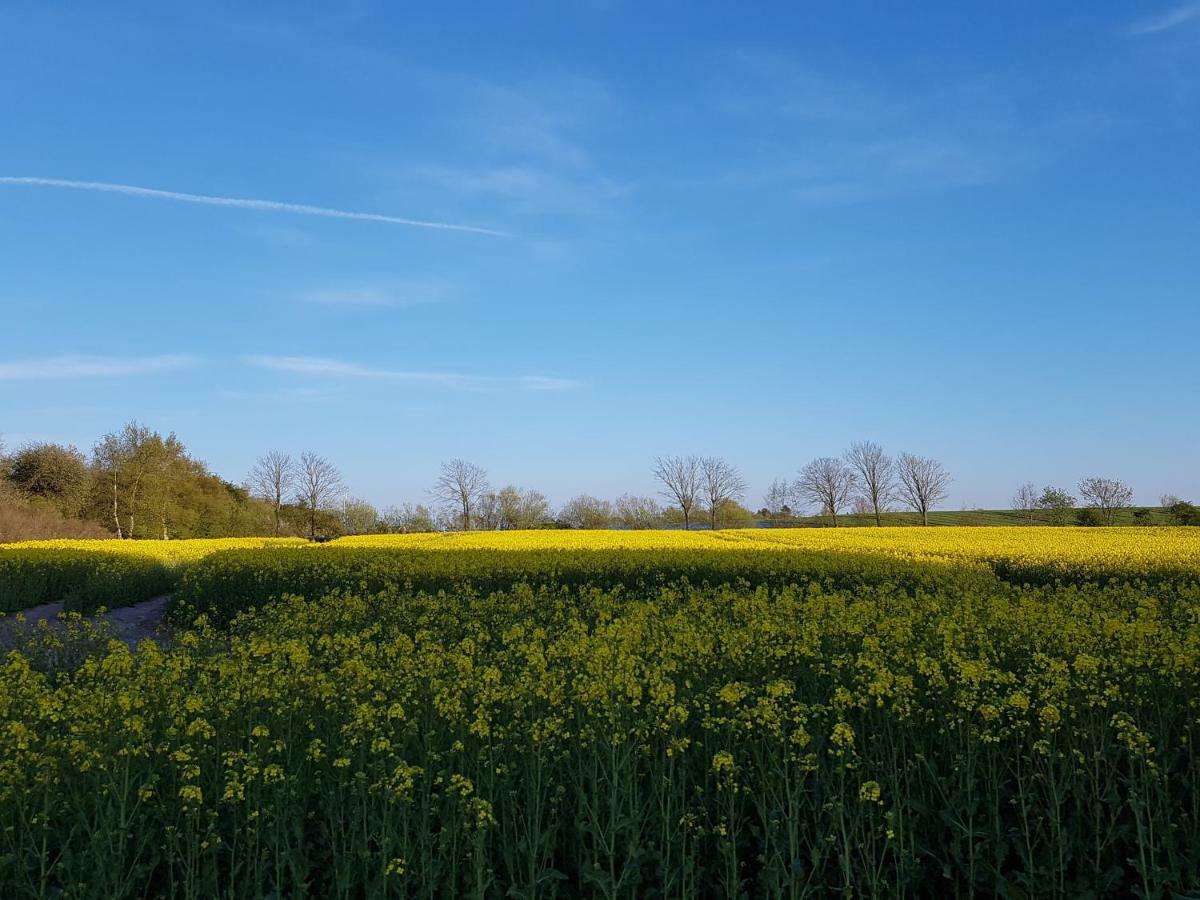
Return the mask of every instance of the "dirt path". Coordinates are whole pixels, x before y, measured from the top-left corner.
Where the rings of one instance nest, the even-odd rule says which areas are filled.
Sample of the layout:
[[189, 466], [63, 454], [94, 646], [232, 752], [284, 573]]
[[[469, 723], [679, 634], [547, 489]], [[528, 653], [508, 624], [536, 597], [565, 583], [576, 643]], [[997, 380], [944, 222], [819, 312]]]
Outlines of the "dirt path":
[[[98, 616], [88, 618], [110, 623], [115, 637], [124, 641], [132, 648], [145, 638], [149, 638], [161, 644], [167, 639], [164, 621], [165, 607], [170, 595], [163, 595], [130, 606], [118, 608]], [[39, 605], [25, 610], [24, 615], [29, 626], [36, 626], [39, 621], [46, 620], [52, 625], [57, 624], [57, 615], [63, 611], [63, 603], [58, 602]]]

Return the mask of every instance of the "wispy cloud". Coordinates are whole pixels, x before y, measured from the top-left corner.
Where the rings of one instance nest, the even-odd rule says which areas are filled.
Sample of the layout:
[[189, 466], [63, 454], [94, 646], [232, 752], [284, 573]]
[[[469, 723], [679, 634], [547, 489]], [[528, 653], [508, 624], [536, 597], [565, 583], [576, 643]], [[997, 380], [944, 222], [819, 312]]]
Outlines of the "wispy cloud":
[[539, 391], [555, 391], [578, 387], [579, 383], [574, 380], [543, 375], [485, 376], [445, 372], [411, 371], [378, 368], [322, 357], [254, 355], [244, 358], [248, 364], [265, 369], [315, 377], [365, 379], [422, 384], [447, 388], [472, 390], [511, 387]]
[[304, 302], [334, 307], [359, 308], [409, 307], [443, 302], [450, 293], [450, 286], [442, 281], [432, 280], [404, 280], [380, 284], [317, 289], [303, 292], [297, 297]]
[[240, 198], [198, 194], [113, 183], [24, 176], [0, 176], [0, 185], [50, 187], [120, 194], [129, 196], [162, 199], [215, 206], [354, 220], [492, 235], [503, 235], [500, 231], [476, 226], [419, 220], [376, 213], [351, 211], [333, 208], [260, 199]]
[[64, 355], [45, 358], [0, 362], [0, 380], [31, 380], [131, 376], [183, 369], [195, 365], [198, 361], [194, 356], [166, 355], [146, 357], [127, 357], [79, 356]]
[[763, 53], [739, 53], [720, 71], [713, 95], [714, 111], [727, 117], [726, 126], [711, 138], [715, 170], [698, 169], [673, 181], [679, 187], [763, 188], [810, 203], [843, 203], [1006, 182], [1047, 163], [1061, 148], [1105, 128], [1105, 122], [1074, 109], [1066, 114], [1034, 94], [1031, 86], [1014, 77], [981, 77], [959, 83], [903, 87], [860, 80], [858, 75], [818, 73], [787, 57]]
[[1131, 24], [1124, 29], [1125, 34], [1136, 36], [1158, 33], [1171, 30], [1191, 22], [1200, 20], [1200, 3], [1194, 2], [1181, 5], [1165, 11], [1155, 16], [1140, 20]]

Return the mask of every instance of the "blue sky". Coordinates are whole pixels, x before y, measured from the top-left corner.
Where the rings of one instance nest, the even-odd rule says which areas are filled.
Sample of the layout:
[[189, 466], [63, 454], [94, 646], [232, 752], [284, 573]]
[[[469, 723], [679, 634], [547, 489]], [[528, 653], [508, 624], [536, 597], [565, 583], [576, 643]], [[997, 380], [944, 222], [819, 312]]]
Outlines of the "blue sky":
[[[424, 498], [441, 460], [458, 455], [485, 465], [493, 481], [539, 488], [557, 503], [576, 493], [653, 492], [649, 462], [658, 453], [722, 454], [743, 468], [754, 507], [771, 480], [861, 438], [942, 459], [956, 478], [947, 508], [1005, 505], [1020, 481], [1069, 484], [1091, 473], [1126, 478], [1144, 503], [1167, 491], [1200, 498], [1200, 251], [1200, 4], [919, 4], [642, 4], [600, 1], [576, 4], [345, 4], [5, 4], [0, 7], [0, 429], [8, 443], [55, 439], [84, 447], [131, 417], [180, 435], [194, 454], [235, 482], [265, 449], [318, 450], [339, 464], [352, 491], [381, 505]], [[450, 228], [316, 213], [298, 206], [457, 226]], [[84, 182], [174, 192], [178, 197], [84, 186]]]

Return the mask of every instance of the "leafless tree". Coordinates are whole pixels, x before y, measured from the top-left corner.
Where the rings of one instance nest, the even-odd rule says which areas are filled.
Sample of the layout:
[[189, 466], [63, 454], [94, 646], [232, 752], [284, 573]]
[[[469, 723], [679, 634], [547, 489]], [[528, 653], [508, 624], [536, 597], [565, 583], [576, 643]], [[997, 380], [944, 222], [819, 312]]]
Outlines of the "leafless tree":
[[739, 500], [745, 492], [746, 484], [736, 467], [722, 459], [714, 457], [702, 457], [700, 461], [700, 491], [708, 510], [711, 530], [717, 530], [719, 514], [724, 507]]
[[273, 450], [258, 458], [248, 476], [247, 485], [253, 494], [263, 499], [272, 505], [275, 537], [279, 535], [281, 523], [281, 510], [285, 499], [292, 492], [296, 477], [296, 465], [290, 455], [284, 452]]
[[838, 527], [838, 512], [845, 507], [857, 486], [857, 474], [843, 459], [832, 457], [823, 457], [812, 461], [801, 470], [796, 485], [796, 493], [801, 497], [819, 506], [822, 512], [831, 515], [834, 527]]
[[1078, 485], [1079, 493], [1087, 506], [1098, 509], [1103, 515], [1107, 525], [1114, 524], [1117, 510], [1130, 507], [1133, 497], [1133, 490], [1119, 480], [1099, 477], [1090, 477], [1082, 480]]
[[656, 457], [653, 475], [664, 486], [660, 494], [678, 505], [683, 515], [685, 530], [690, 528], [691, 514], [699, 499], [701, 491], [701, 461], [696, 455]]
[[1182, 498], [1169, 493], [1160, 494], [1160, 506], [1164, 509], [1168, 509], [1183, 502]]
[[306, 452], [301, 455], [298, 471], [298, 500], [308, 511], [310, 541], [316, 537], [316, 521], [319, 511], [329, 508], [346, 489], [337, 468], [325, 458], [313, 452]]
[[932, 459], [903, 452], [897, 460], [898, 492], [902, 500], [911, 508], [922, 516], [922, 523], [927, 526], [929, 510], [945, 499], [952, 478], [939, 462]]
[[1041, 494], [1033, 483], [1027, 482], [1019, 487], [1011, 502], [1012, 509], [1024, 513], [1029, 524], [1034, 524], [1035, 515], [1041, 506]]
[[845, 454], [845, 460], [856, 474], [859, 488], [863, 496], [869, 503], [874, 514], [877, 526], [882, 526], [881, 513], [886, 510], [895, 493], [895, 463], [883, 450], [881, 446], [871, 441], [860, 441], [852, 444]]
[[791, 484], [785, 480], [776, 478], [772, 483], [764, 496], [764, 508], [768, 514], [774, 517], [784, 516], [791, 513], [790, 505], [792, 501], [793, 488]]
[[489, 489], [487, 473], [481, 466], [456, 458], [442, 464], [440, 475], [431, 491], [432, 496], [440, 502], [454, 507], [460, 518], [462, 531], [470, 530], [472, 521], [472, 510]]

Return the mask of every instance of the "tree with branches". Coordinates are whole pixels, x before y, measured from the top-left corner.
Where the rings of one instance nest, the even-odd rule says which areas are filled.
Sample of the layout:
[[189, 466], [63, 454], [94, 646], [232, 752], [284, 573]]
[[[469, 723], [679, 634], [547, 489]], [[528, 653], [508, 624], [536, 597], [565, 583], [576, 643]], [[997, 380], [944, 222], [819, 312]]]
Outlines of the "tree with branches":
[[653, 475], [663, 486], [660, 495], [673, 501], [681, 510], [683, 517], [685, 530], [690, 528], [692, 512], [700, 498], [701, 486], [701, 459], [694, 455], [660, 457], [656, 457]]
[[273, 534], [278, 537], [281, 527], [281, 511], [286, 498], [293, 489], [296, 477], [296, 463], [289, 454], [281, 451], [273, 450], [260, 457], [256, 461], [247, 478], [247, 485], [253, 495], [271, 504], [273, 513]]
[[930, 510], [946, 498], [952, 478], [937, 460], [903, 452], [897, 460], [897, 470], [898, 490], [901, 497], [908, 506], [921, 515], [923, 525], [929, 526], [928, 515]]
[[1038, 490], [1032, 482], [1028, 482], [1021, 485], [1013, 497], [1011, 503], [1012, 509], [1024, 514], [1028, 524], [1034, 524], [1035, 516], [1041, 505], [1041, 496]]
[[473, 510], [490, 489], [487, 473], [482, 467], [459, 458], [454, 458], [442, 464], [441, 472], [431, 491], [432, 496], [442, 504], [453, 507], [463, 532], [471, 529]]
[[819, 506], [822, 513], [830, 515], [834, 527], [838, 527], [838, 514], [848, 503], [858, 484], [858, 477], [854, 469], [843, 460], [835, 457], [824, 457], [814, 460], [801, 469], [796, 484], [796, 494]]
[[1133, 490], [1117, 479], [1098, 477], [1088, 477], [1079, 482], [1078, 489], [1081, 497], [1088, 507], [1098, 510], [1107, 525], [1114, 525], [1118, 510], [1130, 507], [1133, 499]]
[[713, 457], [702, 457], [700, 461], [700, 490], [708, 511], [711, 530], [717, 530], [721, 511], [742, 497], [746, 488], [746, 483], [737, 469], [724, 459]]
[[309, 540], [315, 540], [317, 516], [321, 511], [329, 508], [346, 490], [339, 470], [327, 459], [313, 452], [306, 452], [301, 455], [298, 470], [298, 500], [306, 509], [308, 521]]
[[857, 475], [857, 483], [863, 498], [869, 505], [874, 515], [877, 527], [882, 525], [881, 515], [895, 495], [895, 463], [883, 450], [881, 446], [871, 441], [860, 441], [852, 444], [845, 454], [845, 459], [847, 463]]

